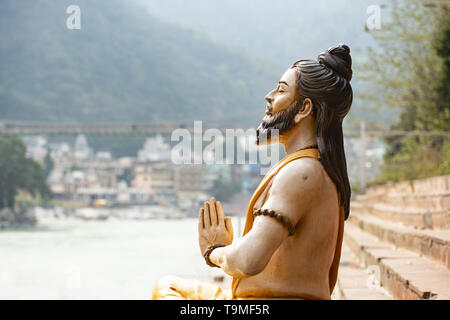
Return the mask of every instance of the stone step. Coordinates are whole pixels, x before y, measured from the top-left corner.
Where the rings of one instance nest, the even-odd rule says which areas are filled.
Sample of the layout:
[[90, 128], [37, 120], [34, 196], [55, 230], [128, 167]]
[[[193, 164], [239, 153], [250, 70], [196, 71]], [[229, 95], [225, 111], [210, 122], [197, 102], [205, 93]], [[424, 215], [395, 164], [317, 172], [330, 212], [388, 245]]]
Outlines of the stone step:
[[387, 183], [387, 184], [370, 187], [367, 191], [367, 195], [387, 194], [418, 193], [441, 192], [450, 191], [450, 174], [445, 176], [439, 176], [421, 179], [410, 181], [405, 181], [393, 183]]
[[425, 258], [416, 253], [400, 248], [396, 248], [388, 243], [380, 240], [367, 232], [363, 231], [351, 223], [346, 223], [344, 234], [344, 242], [353, 252], [361, 265], [377, 272], [381, 286], [389, 292], [394, 299], [450, 299], [450, 271], [443, 266]]
[[355, 211], [363, 213], [367, 213], [375, 216], [381, 219], [397, 222], [420, 229], [450, 229], [450, 214], [447, 210], [441, 211], [419, 210], [407, 210], [403, 208], [384, 204], [385, 203], [379, 203], [371, 205], [356, 201], [351, 202], [351, 212]]
[[450, 269], [450, 230], [418, 230], [408, 226], [386, 220], [382, 220], [374, 216], [352, 212], [349, 222], [355, 224], [361, 229], [374, 235], [382, 241], [385, 241], [395, 246], [410, 250], [426, 257]]
[[399, 210], [418, 211], [428, 211], [435, 212], [448, 211], [450, 207], [450, 191], [443, 192], [429, 192], [397, 194], [388, 193], [378, 194], [369, 194], [356, 196], [354, 200], [358, 201], [368, 206], [379, 204], [383, 204], [398, 208]]
[[338, 300], [392, 300], [392, 297], [388, 294], [386, 290], [381, 287], [374, 285], [370, 282], [371, 278], [367, 271], [359, 266], [357, 259], [348, 246], [344, 243], [342, 247], [341, 258], [338, 276], [338, 280], [331, 299]]

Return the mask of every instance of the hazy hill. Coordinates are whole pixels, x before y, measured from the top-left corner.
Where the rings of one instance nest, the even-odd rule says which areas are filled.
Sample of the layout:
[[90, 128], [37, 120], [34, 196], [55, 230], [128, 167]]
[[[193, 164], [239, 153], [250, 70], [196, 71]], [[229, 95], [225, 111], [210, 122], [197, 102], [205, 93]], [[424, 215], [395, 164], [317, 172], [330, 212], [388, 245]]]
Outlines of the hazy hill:
[[[222, 1], [200, 0], [137, 0], [146, 6], [152, 14], [182, 26], [198, 30], [217, 42], [246, 49], [254, 55], [270, 57], [286, 68], [297, 59], [315, 59], [319, 53], [331, 46], [341, 42], [348, 44], [352, 49], [354, 55], [361, 49], [365, 48], [373, 43], [371, 35], [363, 31], [368, 15], [366, 11], [369, 5], [383, 4], [387, 0], [316, 0], [312, 1], [290, 0], [226, 0]], [[383, 11], [382, 18], [386, 17]]]
[[31, 0], [27, 1], [1, 0], [0, 8], [0, 118], [41, 121], [86, 122], [189, 122], [195, 119], [203, 119], [210, 123], [239, 124], [254, 124], [263, 116], [265, 103], [263, 97], [278, 79], [282, 70], [269, 61], [249, 56], [238, 50], [232, 50], [211, 41], [200, 33], [188, 30], [159, 20], [131, 1], [110, 0], [106, 2], [98, 0], [76, 0], [81, 9], [81, 30], [70, 30], [66, 28], [67, 8], [74, 1]]
[[377, 47], [372, 35], [378, 30], [366, 31], [365, 24], [372, 11], [366, 12], [369, 6], [378, 4], [381, 8], [381, 26], [388, 18], [390, 13], [383, 4], [389, 3], [389, 0], [316, 0], [312, 1], [290, 0], [226, 0], [222, 1], [200, 0], [135, 0], [145, 5], [152, 14], [183, 27], [193, 28], [215, 41], [229, 46], [243, 48], [252, 55], [271, 58], [281, 69], [280, 74], [294, 62], [299, 59], [316, 59], [319, 53], [338, 43], [344, 43], [350, 46], [352, 52], [354, 76], [352, 82], [355, 96], [351, 112], [346, 119], [346, 124], [351, 123], [358, 126], [358, 120], [365, 119], [384, 127], [397, 118], [399, 113], [391, 110], [383, 110], [383, 106], [369, 107], [366, 102], [361, 100], [362, 84], [360, 77], [364, 62], [370, 62], [371, 58], [367, 53], [367, 47]]

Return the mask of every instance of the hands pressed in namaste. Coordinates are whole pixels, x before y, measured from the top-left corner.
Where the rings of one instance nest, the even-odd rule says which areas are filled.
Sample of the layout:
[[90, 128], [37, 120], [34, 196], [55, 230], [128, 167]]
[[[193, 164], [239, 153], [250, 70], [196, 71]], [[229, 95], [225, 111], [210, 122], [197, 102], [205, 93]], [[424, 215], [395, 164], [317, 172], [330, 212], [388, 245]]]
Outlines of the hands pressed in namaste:
[[211, 198], [210, 201], [206, 201], [203, 208], [200, 209], [199, 213], [198, 228], [200, 252], [201, 250], [202, 256], [209, 245], [221, 245], [226, 246], [232, 243], [233, 237], [233, 229], [230, 217], [225, 217], [221, 203], [214, 198]]

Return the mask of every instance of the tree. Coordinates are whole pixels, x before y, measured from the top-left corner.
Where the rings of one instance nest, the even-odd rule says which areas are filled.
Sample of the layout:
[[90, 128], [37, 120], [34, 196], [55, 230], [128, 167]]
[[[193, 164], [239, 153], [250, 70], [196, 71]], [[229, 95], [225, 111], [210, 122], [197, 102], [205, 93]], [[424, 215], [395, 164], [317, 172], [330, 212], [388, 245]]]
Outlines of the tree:
[[117, 176], [118, 180], [122, 180], [126, 182], [128, 184], [126, 185], [131, 185], [132, 180], [134, 179], [134, 171], [129, 168], [125, 168], [122, 173]]
[[20, 138], [16, 136], [0, 136], [0, 209], [5, 207], [14, 208], [15, 202], [15, 198], [19, 190], [24, 190], [35, 196], [39, 195], [43, 198], [50, 198], [51, 194], [49, 187], [46, 183], [44, 171], [40, 164], [30, 158], [26, 158], [26, 147]]
[[226, 201], [230, 200], [233, 196], [241, 191], [241, 185], [239, 182], [232, 179], [228, 179], [223, 177], [218, 178], [220, 179], [215, 180], [213, 185], [210, 191], [210, 193], [214, 195], [218, 201], [226, 202]]
[[[450, 19], [446, 19], [448, 20], [445, 22], [441, 32], [437, 39], [436, 44], [436, 50], [438, 54], [443, 60], [443, 70], [441, 78], [439, 80], [437, 88], [440, 102], [442, 107], [443, 118], [447, 120], [447, 131], [450, 126], [448, 120], [450, 117]], [[442, 152], [444, 159], [439, 168], [440, 174], [446, 174], [450, 172], [450, 148], [448, 140], [447, 140]]]
[[[389, 18], [385, 16], [380, 30], [371, 31], [379, 47], [369, 49], [369, 63], [365, 64], [360, 76], [366, 83], [363, 100], [374, 108], [382, 107], [390, 112], [400, 111], [399, 121], [392, 125], [390, 129], [408, 131], [446, 132], [450, 126], [450, 117], [448, 97], [448, 73], [445, 77], [445, 66], [448, 59], [448, 40], [444, 26], [448, 27], [449, 15], [448, 2], [441, 0], [393, 0], [390, 4]], [[448, 159], [450, 143], [447, 135], [424, 135], [422, 136], [397, 136], [386, 139], [387, 147], [382, 170], [379, 178], [380, 182], [414, 179], [449, 173]]]
[[45, 177], [49, 177], [48, 176], [51, 172], [53, 170], [54, 164], [50, 154], [50, 150], [48, 150], [46, 155], [44, 159], [44, 171]]

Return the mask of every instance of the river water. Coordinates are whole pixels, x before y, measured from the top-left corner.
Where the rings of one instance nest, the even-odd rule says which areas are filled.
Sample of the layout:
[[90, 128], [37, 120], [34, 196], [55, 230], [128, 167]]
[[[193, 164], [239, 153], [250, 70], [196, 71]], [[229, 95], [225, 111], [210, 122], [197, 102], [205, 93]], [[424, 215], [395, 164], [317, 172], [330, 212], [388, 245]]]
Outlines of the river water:
[[[197, 239], [197, 219], [157, 220], [125, 220], [111, 219], [104, 221], [86, 221], [71, 219], [55, 219], [42, 222], [33, 230], [0, 231], [0, 299], [149, 299], [155, 282], [163, 276], [168, 274], [191, 278], [210, 280], [217, 275], [225, 275], [219, 269], [207, 267], [199, 251]], [[236, 218], [233, 222], [235, 235], [239, 232]]]

